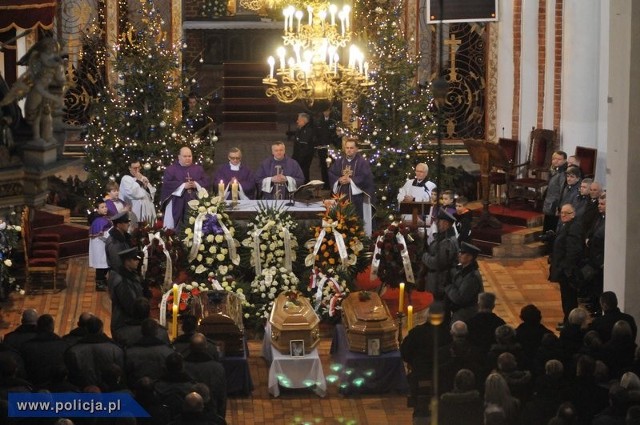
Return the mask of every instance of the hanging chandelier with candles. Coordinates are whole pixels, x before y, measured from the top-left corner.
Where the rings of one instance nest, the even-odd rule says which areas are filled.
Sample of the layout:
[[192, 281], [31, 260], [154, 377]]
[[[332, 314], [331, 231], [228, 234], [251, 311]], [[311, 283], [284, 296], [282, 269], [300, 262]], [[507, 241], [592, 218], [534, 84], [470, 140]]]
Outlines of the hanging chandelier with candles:
[[280, 102], [291, 103], [297, 100], [304, 101], [308, 107], [317, 110], [329, 107], [334, 100], [353, 102], [373, 83], [369, 78], [368, 65], [363, 54], [355, 45], [351, 44], [351, 8], [346, 4], [340, 11], [336, 5], [321, 1], [306, 6], [306, 13], [291, 6], [286, 7], [283, 11], [284, 19], [283, 45], [276, 50], [277, 57], [272, 56], [268, 58], [270, 69], [269, 75], [262, 80], [267, 87], [266, 94], [270, 97], [275, 96]]

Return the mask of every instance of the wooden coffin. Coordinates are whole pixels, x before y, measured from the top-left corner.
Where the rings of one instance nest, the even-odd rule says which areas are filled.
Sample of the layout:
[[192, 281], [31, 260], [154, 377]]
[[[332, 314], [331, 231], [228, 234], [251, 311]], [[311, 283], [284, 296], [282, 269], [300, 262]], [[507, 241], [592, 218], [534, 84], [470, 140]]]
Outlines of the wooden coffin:
[[351, 351], [374, 355], [399, 349], [397, 337], [398, 326], [392, 318], [387, 306], [374, 291], [364, 294], [360, 292], [351, 292], [342, 303], [342, 320], [346, 333], [350, 352]]
[[304, 353], [308, 354], [316, 347], [320, 340], [319, 325], [319, 319], [308, 299], [299, 294], [293, 298], [285, 293], [282, 293], [275, 299], [269, 320], [271, 327], [271, 343], [277, 350], [284, 354], [290, 354], [290, 341], [295, 340], [300, 340], [304, 341]]
[[236, 294], [228, 291], [214, 291], [203, 292], [199, 295], [201, 306], [199, 315], [200, 319], [198, 327], [198, 332], [202, 333], [215, 342], [222, 356], [242, 356], [244, 353], [244, 332], [242, 318], [242, 305], [240, 300]]

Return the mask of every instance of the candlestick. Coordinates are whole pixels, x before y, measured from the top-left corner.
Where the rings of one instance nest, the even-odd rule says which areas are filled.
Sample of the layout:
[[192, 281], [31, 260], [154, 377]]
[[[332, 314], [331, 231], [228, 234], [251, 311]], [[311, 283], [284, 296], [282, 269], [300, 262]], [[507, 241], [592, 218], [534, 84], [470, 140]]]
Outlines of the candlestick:
[[412, 305], [408, 305], [407, 308], [407, 332], [409, 332], [413, 327], [413, 307]]
[[173, 316], [172, 319], [171, 334], [173, 339], [177, 338], [178, 330], [178, 324], [177, 326], [178, 318], [178, 307], [177, 300], [175, 300], [172, 309]]
[[404, 301], [404, 297], [405, 283], [403, 282], [399, 284], [399, 293], [398, 308], [398, 312], [403, 312]]
[[237, 202], [238, 200], [238, 192], [239, 186], [237, 180], [234, 178], [231, 184], [232, 202]]
[[218, 188], [218, 195], [219, 197], [224, 199], [225, 186], [223, 181], [222, 179], [219, 183]]

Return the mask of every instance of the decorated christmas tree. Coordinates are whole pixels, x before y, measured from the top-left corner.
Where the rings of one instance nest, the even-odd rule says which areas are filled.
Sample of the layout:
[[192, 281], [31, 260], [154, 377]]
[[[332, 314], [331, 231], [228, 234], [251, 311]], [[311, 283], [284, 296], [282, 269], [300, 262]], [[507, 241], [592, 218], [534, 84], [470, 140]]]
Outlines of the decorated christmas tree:
[[366, 38], [366, 57], [375, 84], [353, 109], [354, 118], [358, 121], [357, 135], [361, 141], [370, 143], [370, 149], [362, 151], [370, 161], [375, 181], [378, 203], [377, 216], [384, 217], [397, 212], [397, 190], [404, 184], [407, 178], [412, 178], [415, 165], [419, 162], [431, 162], [435, 153], [433, 104], [431, 92], [418, 84], [417, 71], [419, 58], [410, 49], [411, 41], [406, 39], [402, 27], [404, 6], [402, 0], [365, 0], [356, 3], [357, 27]]
[[188, 132], [181, 120], [181, 100], [186, 96], [179, 64], [179, 42], [172, 44], [168, 39], [159, 10], [155, 6], [153, 0], [139, 0], [140, 7], [121, 23], [123, 30], [118, 39], [118, 43], [110, 54], [116, 59], [111, 61], [118, 82], [112, 87], [107, 87], [92, 102], [92, 119], [86, 139], [86, 166], [92, 186], [94, 197], [102, 193], [105, 183], [110, 179], [120, 180], [121, 175], [127, 171], [129, 161], [135, 158], [140, 160], [144, 168], [143, 173], [159, 189], [165, 167], [175, 161], [180, 147], [191, 146], [195, 161], [207, 166], [213, 164], [213, 147], [208, 139], [201, 140]]

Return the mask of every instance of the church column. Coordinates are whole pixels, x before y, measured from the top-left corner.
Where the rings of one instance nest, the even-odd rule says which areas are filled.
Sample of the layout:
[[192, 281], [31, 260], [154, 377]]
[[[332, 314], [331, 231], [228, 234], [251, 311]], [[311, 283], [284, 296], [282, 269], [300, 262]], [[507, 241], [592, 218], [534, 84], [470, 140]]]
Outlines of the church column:
[[609, 36], [608, 53], [609, 68], [608, 99], [608, 119], [607, 192], [608, 202], [606, 228], [605, 267], [605, 290], [613, 290], [618, 294], [621, 310], [640, 318], [640, 262], [637, 257], [640, 252], [640, 221], [637, 216], [640, 209], [640, 192], [636, 189], [640, 178], [640, 168], [637, 160], [640, 156], [640, 108], [640, 58], [640, 5], [630, 0], [610, 0]]
[[600, 0], [564, 0], [563, 25], [564, 34], [563, 39], [561, 114], [561, 132], [562, 148], [569, 155], [573, 154], [576, 146], [596, 147], [598, 107], [599, 65], [600, 11]]

